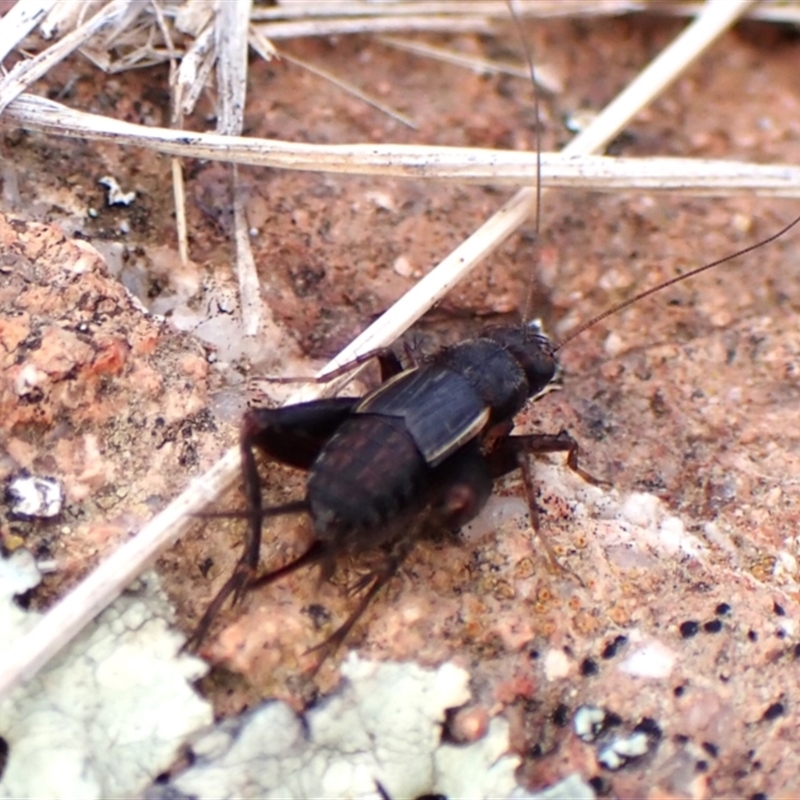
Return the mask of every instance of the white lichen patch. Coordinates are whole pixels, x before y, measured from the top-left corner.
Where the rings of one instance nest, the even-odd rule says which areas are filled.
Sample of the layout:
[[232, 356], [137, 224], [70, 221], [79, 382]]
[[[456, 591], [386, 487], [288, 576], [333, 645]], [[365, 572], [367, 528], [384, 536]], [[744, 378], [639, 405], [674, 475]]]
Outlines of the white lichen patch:
[[[0, 701], [0, 736], [8, 744], [8, 758], [0, 783], [0, 797], [93, 798], [143, 796], [151, 798], [184, 796], [230, 798], [380, 797], [380, 788], [393, 798], [435, 794], [470, 798], [509, 797], [518, 789], [514, 774], [520, 759], [509, 752], [508, 723], [499, 717], [490, 722], [486, 735], [469, 745], [442, 744], [442, 732], [447, 710], [464, 705], [470, 698], [468, 672], [449, 663], [433, 670], [407, 664], [368, 662], [352, 654], [342, 666], [343, 686], [302, 717], [283, 702], [272, 702], [211, 728], [211, 709], [189, 686], [206, 668], [197, 658], [176, 654], [183, 638], [170, 629], [171, 610], [159, 592], [154, 576], [148, 576], [110, 608], [38, 676]], [[20, 609], [12, 598], [36, 585], [40, 577], [31, 554], [21, 549], [0, 563], [0, 633], [6, 643], [21, 637], [40, 617]], [[173, 767], [190, 742], [195, 763], [168, 783], [154, 781]]]
[[508, 726], [502, 719], [493, 720], [486, 737], [468, 746], [441, 745], [441, 732], [446, 710], [464, 704], [469, 698], [467, 672], [448, 663], [433, 671], [415, 665], [367, 662], [352, 654], [341, 668], [346, 680], [343, 688], [301, 719], [284, 704], [276, 701], [224, 723], [194, 745], [195, 764], [165, 789], [201, 798], [236, 798], [379, 797], [378, 784], [394, 799], [433, 793], [464, 797], [508, 797], [517, 785], [513, 775], [519, 758], [508, 754]]
[[647, 735], [642, 732], [635, 732], [629, 736], [617, 738], [600, 752], [598, 756], [598, 762], [607, 769], [614, 771], [621, 768], [630, 761], [640, 757], [647, 753], [650, 745]]
[[43, 478], [32, 476], [18, 476], [10, 481], [7, 488], [8, 497], [12, 513], [23, 516], [44, 518], [56, 516], [60, 513], [63, 502], [63, 492], [58, 482], [51, 478]]
[[[177, 654], [182, 638], [170, 628], [171, 610], [158, 590], [154, 575], [141, 580], [135, 593], [125, 594], [78, 637], [66, 650], [32, 680], [0, 700], [0, 735], [8, 745], [8, 758], [0, 783], [0, 797], [95, 798], [140, 796], [154, 778], [174, 763], [186, 738], [211, 723], [211, 706], [197, 696], [189, 684], [203, 675], [207, 666], [197, 658]], [[14, 604], [13, 597], [39, 582], [31, 555], [19, 550], [6, 560], [0, 560], [0, 629], [5, 645], [23, 635], [40, 617], [23, 611]]]

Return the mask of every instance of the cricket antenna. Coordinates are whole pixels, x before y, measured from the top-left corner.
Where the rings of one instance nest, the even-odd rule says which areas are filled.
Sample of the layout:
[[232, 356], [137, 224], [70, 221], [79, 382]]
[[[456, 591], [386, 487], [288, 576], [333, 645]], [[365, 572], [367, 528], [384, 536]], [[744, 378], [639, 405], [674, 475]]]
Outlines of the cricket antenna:
[[[537, 248], [540, 231], [542, 189], [541, 188], [541, 133], [540, 110], [540, 95], [537, 84], [532, 49], [527, 41], [522, 30], [521, 19], [515, 8], [514, 0], [507, 0], [507, 5], [518, 32], [522, 48], [524, 52], [532, 86], [534, 107], [534, 125], [536, 152], [536, 185], [535, 237], [534, 242]], [[522, 306], [522, 323], [528, 319], [533, 297], [533, 279], [531, 278], [526, 289], [524, 302]]]
[[657, 293], [672, 285], [679, 283], [712, 268], [731, 261], [760, 248], [780, 238], [800, 222], [800, 215], [778, 231], [764, 239], [719, 259], [703, 265], [664, 281], [629, 298], [613, 306], [584, 323], [555, 345], [556, 352], [563, 348], [587, 330], [604, 320], [647, 297]]

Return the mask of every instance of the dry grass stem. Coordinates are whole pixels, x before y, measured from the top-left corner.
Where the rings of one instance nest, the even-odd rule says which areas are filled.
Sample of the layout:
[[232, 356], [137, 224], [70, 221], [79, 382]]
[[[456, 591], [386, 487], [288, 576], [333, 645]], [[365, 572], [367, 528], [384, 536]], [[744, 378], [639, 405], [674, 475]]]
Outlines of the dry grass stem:
[[459, 17], [442, 16], [418, 17], [396, 17], [385, 14], [381, 17], [367, 18], [322, 18], [283, 22], [261, 23], [255, 24], [254, 28], [270, 39], [283, 39], [314, 36], [333, 36], [355, 34], [376, 34], [392, 32], [426, 31], [451, 34], [485, 31], [491, 27], [490, 20], [485, 17], [475, 15]]
[[[524, 66], [516, 66], [461, 53], [454, 50], [430, 45], [423, 42], [395, 37], [383, 36], [375, 38], [380, 43], [425, 57], [466, 68], [479, 74], [504, 74], [530, 81], [530, 71]], [[543, 64], [535, 64], [534, 75], [538, 86], [549, 93], [558, 94], [563, 90], [563, 83], [551, 68]]]
[[[415, 0], [385, 4], [355, 0], [309, 0], [305, 2], [295, 1], [290, 4], [254, 9], [252, 21], [268, 21], [306, 19], [311, 16], [320, 18], [377, 17], [386, 15], [415, 17], [422, 20], [428, 17], [449, 16], [454, 17], [479, 15], [487, 19], [507, 20], [508, 16], [507, 0], [467, 0], [461, 3], [454, 0]], [[633, 13], [661, 14], [667, 16], [695, 17], [700, 13], [705, 4], [702, 0], [513, 0], [517, 16], [539, 19], [566, 17], [583, 17], [616, 16]], [[795, 0], [781, 0], [781, 2], [760, 2], [747, 10], [746, 17], [774, 22], [800, 22], [800, 4]]]
[[185, 115], [191, 114], [202, 91], [206, 85], [216, 58], [214, 47], [214, 25], [209, 25], [195, 38], [190, 47], [184, 55], [179, 66], [176, 85], [174, 89], [173, 106]]
[[[367, 0], [295, 0], [291, 3], [268, 7], [261, 7], [254, 10], [253, 21], [262, 21], [305, 19], [312, 17], [328, 18], [333, 17], [371, 17], [382, 16], [423, 18], [429, 16], [459, 16], [470, 14], [508, 18], [508, 8], [506, 0], [413, 0], [388, 4], [375, 3]], [[523, 5], [529, 8], [534, 8], [529, 0], [523, 0]]]
[[[295, 0], [289, 4], [255, 9], [253, 19], [266, 21], [301, 19], [312, 17], [326, 18], [371, 17], [393, 16], [424, 19], [433, 16], [458, 17], [472, 14], [508, 20], [508, 0], [412, 0], [408, 2], [376, 3], [366, 0]], [[616, 14], [639, 9], [651, 0], [513, 0], [516, 15], [520, 16], [543, 17], [590, 14]]]
[[182, 264], [186, 265], [189, 261], [188, 230], [185, 197], [185, 187], [182, 163], [179, 158], [172, 158], [170, 162], [176, 222], [179, 256]]
[[[347, 145], [318, 145], [183, 131], [138, 125], [72, 110], [51, 100], [25, 94], [10, 105], [0, 121], [56, 135], [116, 142], [123, 145], [146, 147], [168, 155], [288, 169], [383, 177], [400, 177], [510, 186], [530, 185], [536, 180], [535, 154], [527, 152], [406, 145], [357, 144]], [[747, 192], [763, 196], [796, 197], [800, 192], [800, 167], [785, 165], [759, 165], [740, 162], [664, 157], [630, 158], [542, 153], [542, 182], [544, 187], [589, 189], [595, 191], [675, 191], [698, 195], [720, 195]]]
[[[217, 132], [227, 137], [240, 135], [243, 126], [247, 78], [248, 32], [251, 7], [250, 0], [222, 3], [218, 10], [215, 27], [217, 58]], [[244, 206], [243, 191], [237, 165], [231, 164], [233, 203], [234, 238], [236, 255], [236, 271], [238, 281], [243, 335], [254, 336], [261, 326], [262, 305], [260, 296], [258, 276], [250, 242], [249, 229]]]
[[[746, 15], [749, 18], [778, 23], [800, 23], [800, 4], [795, 0], [781, 0], [777, 2], [773, 0], [762, 0], [747, 10]], [[670, 0], [640, 0], [631, 11], [644, 11], [673, 16], [693, 16], [699, 13], [704, 5], [702, 1], [677, 3]]]
[[221, 4], [219, 8], [215, 26], [217, 62], [217, 132], [227, 136], [239, 136], [242, 130], [246, 95], [248, 46], [247, 37], [249, 22], [250, 0], [235, 0]]

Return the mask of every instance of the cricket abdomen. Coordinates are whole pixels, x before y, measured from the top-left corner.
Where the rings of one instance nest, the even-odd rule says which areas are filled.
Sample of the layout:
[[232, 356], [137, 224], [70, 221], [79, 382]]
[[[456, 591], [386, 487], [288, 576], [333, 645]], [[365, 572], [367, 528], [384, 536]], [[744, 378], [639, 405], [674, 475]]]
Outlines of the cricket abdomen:
[[423, 508], [428, 500], [431, 471], [406, 429], [402, 419], [386, 416], [359, 414], [345, 421], [336, 434], [324, 448], [309, 473], [307, 496], [316, 533], [321, 540], [335, 541], [337, 545], [350, 552], [373, 548], [398, 535], [398, 527]]

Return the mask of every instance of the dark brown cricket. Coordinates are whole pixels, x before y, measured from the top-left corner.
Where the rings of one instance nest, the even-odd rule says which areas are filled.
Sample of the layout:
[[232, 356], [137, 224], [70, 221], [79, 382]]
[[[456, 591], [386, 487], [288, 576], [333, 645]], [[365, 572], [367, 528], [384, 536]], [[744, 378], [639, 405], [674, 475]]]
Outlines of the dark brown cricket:
[[[578, 444], [566, 433], [511, 436], [514, 417], [530, 399], [542, 394], [558, 372], [554, 346], [535, 324], [487, 329], [481, 336], [440, 350], [425, 362], [405, 369], [391, 352], [380, 352], [382, 385], [364, 397], [319, 400], [275, 409], [248, 410], [241, 428], [243, 474], [248, 506], [248, 527], [243, 553], [233, 574], [217, 594], [194, 633], [191, 643], [199, 644], [225, 600], [232, 594], [235, 602], [254, 587], [266, 585], [302, 567], [319, 563], [323, 577], [331, 577], [338, 557], [380, 551], [378, 565], [357, 584], [364, 593], [352, 614], [323, 645], [328, 652], [340, 644], [377, 591], [390, 579], [418, 539], [433, 531], [456, 531], [480, 513], [497, 478], [521, 468], [532, 524], [537, 527], [533, 480], [528, 461], [530, 454], [565, 452], [569, 467], [588, 480], [594, 480], [578, 466]], [[257, 576], [263, 519], [303, 511], [311, 515], [316, 536], [306, 552], [282, 567]], [[255, 450], [283, 463], [309, 472], [305, 499], [281, 506], [263, 508]]]

